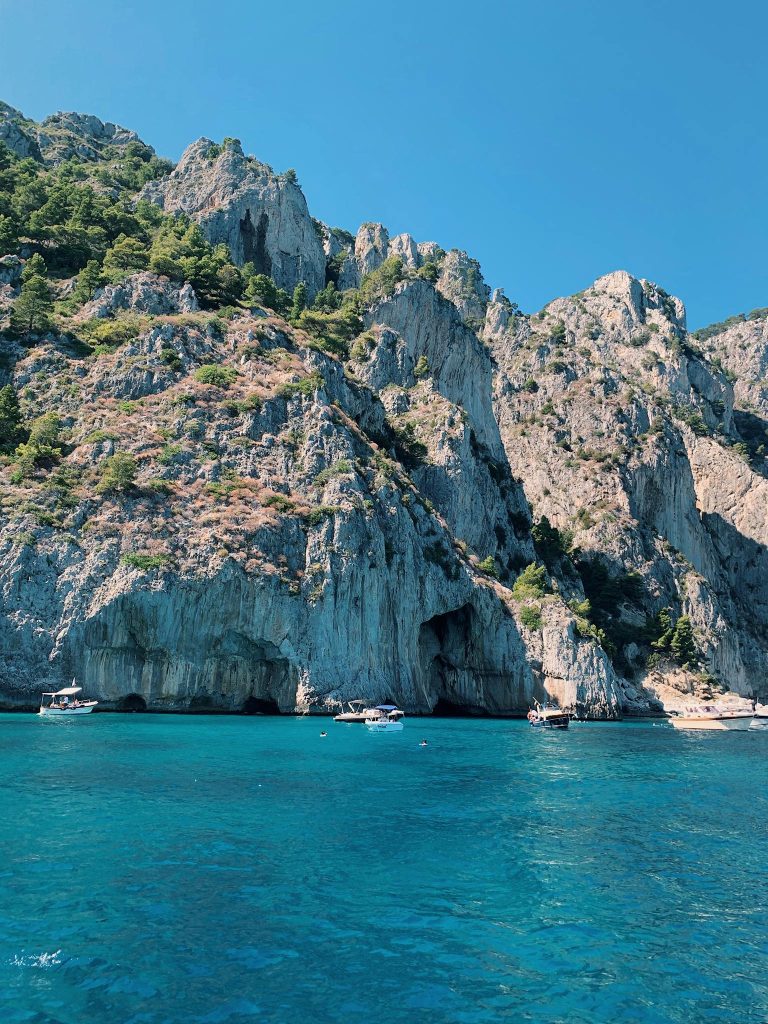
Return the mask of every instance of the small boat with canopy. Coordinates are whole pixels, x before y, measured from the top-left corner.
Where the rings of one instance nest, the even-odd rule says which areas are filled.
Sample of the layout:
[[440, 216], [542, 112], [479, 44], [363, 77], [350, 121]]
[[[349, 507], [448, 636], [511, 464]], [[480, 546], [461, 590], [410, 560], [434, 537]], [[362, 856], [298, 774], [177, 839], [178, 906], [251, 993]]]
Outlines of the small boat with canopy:
[[570, 713], [564, 711], [556, 705], [546, 702], [542, 705], [537, 700], [535, 709], [531, 709], [527, 714], [527, 718], [532, 728], [555, 729], [567, 729], [571, 718]]
[[373, 709], [366, 707], [367, 702], [363, 700], [351, 700], [347, 702], [347, 710], [343, 710], [334, 716], [334, 720], [338, 722], [357, 723], [364, 723], [371, 714]]
[[368, 711], [368, 716], [365, 720], [365, 724], [368, 729], [374, 732], [391, 732], [400, 731], [404, 728], [402, 720], [404, 713], [398, 709], [395, 705], [380, 705]]
[[73, 679], [73, 685], [54, 692], [46, 692], [42, 693], [39, 715], [52, 717], [90, 714], [99, 702], [94, 700], [84, 701], [76, 697], [83, 689], [75, 684]]

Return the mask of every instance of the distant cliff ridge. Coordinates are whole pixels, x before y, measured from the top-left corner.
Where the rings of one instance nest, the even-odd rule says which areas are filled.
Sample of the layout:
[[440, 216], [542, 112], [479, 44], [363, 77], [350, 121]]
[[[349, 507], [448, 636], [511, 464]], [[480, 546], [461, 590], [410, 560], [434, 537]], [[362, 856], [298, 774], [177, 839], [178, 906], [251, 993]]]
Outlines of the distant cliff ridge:
[[325, 711], [343, 699], [395, 700], [410, 711], [518, 714], [546, 696], [596, 718], [662, 712], [694, 694], [768, 697], [768, 374], [767, 310], [690, 335], [682, 303], [656, 285], [619, 270], [531, 315], [485, 283], [476, 260], [369, 222], [352, 234], [311, 217], [294, 171], [280, 173], [245, 153], [237, 139], [197, 140], [174, 168], [133, 132], [86, 115], [60, 113], [38, 124], [0, 103], [0, 706], [21, 708], [73, 675], [107, 706], [181, 710]]

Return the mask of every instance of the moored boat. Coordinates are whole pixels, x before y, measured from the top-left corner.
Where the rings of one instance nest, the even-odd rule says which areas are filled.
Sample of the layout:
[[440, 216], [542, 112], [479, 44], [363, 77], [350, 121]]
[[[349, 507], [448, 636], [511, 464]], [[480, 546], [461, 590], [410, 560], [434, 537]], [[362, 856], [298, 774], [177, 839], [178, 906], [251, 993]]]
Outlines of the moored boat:
[[535, 709], [531, 709], [528, 713], [527, 718], [532, 728], [557, 729], [567, 729], [570, 722], [570, 713], [562, 710], [557, 705], [546, 702], [542, 705], [537, 700]]
[[[83, 688], [73, 685], [54, 692], [44, 692], [41, 696], [41, 703], [39, 711], [39, 715], [47, 717], [53, 717], [83, 715], [91, 713], [99, 702], [94, 700], [84, 701], [75, 697]], [[47, 704], [45, 698], [49, 698]]]
[[403, 728], [402, 718], [404, 713], [393, 705], [380, 705], [375, 708], [369, 710], [369, 716], [365, 720], [365, 724], [368, 729], [375, 732], [390, 732], [401, 731]]
[[346, 706], [348, 710], [343, 711], [334, 716], [334, 721], [350, 723], [364, 723], [371, 714], [374, 709], [366, 707], [366, 702], [362, 700], [352, 700], [347, 702]]
[[689, 705], [685, 707], [670, 719], [672, 726], [678, 729], [745, 731], [749, 729], [755, 716], [753, 710], [746, 710], [721, 704], [708, 704], [706, 705]]

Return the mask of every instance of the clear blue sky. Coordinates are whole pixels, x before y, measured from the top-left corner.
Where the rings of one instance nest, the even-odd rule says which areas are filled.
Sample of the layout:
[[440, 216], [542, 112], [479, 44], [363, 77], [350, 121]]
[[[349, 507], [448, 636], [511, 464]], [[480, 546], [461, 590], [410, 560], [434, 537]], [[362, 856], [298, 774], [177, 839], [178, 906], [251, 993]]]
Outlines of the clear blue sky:
[[349, 2], [229, 0], [123, 0], [0, 0], [0, 97], [36, 119], [56, 110], [86, 111], [133, 128], [162, 154], [174, 159], [196, 137], [240, 136], [245, 148], [278, 169], [295, 167], [314, 216], [354, 231], [363, 220], [381, 220], [390, 230], [463, 248], [481, 261], [485, 278], [529, 310], [588, 285], [595, 277], [619, 267], [656, 281], [686, 301], [691, 328], [768, 303], [767, 208], [768, 6], [763, 2], [696, 0], [535, 0]]

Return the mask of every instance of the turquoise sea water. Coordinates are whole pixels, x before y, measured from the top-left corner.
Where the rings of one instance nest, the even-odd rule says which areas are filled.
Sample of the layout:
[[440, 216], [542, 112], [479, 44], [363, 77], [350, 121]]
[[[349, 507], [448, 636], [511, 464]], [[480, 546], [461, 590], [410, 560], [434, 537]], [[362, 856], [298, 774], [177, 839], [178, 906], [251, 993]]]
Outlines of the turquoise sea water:
[[401, 734], [379, 735], [328, 720], [95, 715], [78, 721], [44, 721], [33, 716], [1, 715], [0, 731], [0, 1021], [40, 1024], [240, 1024], [245, 1021], [485, 1024], [489, 1022], [763, 1022], [768, 1020], [767, 733], [682, 734], [661, 723], [575, 725], [567, 734], [534, 733], [521, 721], [410, 720]]

